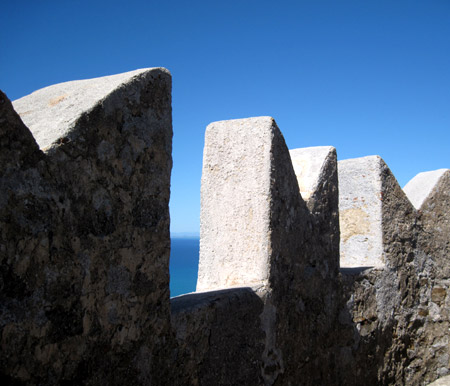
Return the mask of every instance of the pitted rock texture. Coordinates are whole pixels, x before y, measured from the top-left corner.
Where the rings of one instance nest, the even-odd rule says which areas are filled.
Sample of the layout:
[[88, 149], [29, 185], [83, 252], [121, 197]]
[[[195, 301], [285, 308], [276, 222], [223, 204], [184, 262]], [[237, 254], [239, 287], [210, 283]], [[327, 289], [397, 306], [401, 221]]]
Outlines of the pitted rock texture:
[[294, 169], [300, 189], [302, 197], [305, 201], [310, 212], [314, 217], [314, 226], [316, 233], [320, 234], [322, 247], [325, 247], [327, 255], [324, 260], [325, 264], [324, 269], [336, 276], [340, 265], [339, 260], [339, 237], [340, 233], [339, 224], [339, 204], [337, 158], [336, 149], [330, 146], [322, 146], [320, 147], [315, 147], [295, 149], [289, 151]]
[[403, 189], [409, 199], [416, 209], [420, 209], [425, 200], [429, 197], [433, 190], [436, 189], [439, 181], [445, 174], [449, 172], [449, 169], [441, 169], [432, 171], [420, 173], [407, 183], [407, 184]]
[[420, 208], [421, 218], [423, 223], [424, 233], [423, 231], [420, 245], [433, 259], [438, 266], [439, 276], [443, 278], [450, 278], [450, 263], [448, 257], [450, 254], [450, 242], [449, 238], [450, 232], [450, 170], [446, 169], [440, 176], [426, 198], [423, 202]]
[[[449, 181], [441, 180], [442, 184], [429, 191], [440, 192], [434, 198], [442, 205], [436, 209], [432, 204], [429, 211], [416, 211], [400, 187], [387, 166], [382, 162], [380, 170], [382, 207], [381, 218], [382, 243], [387, 265], [379, 269], [343, 269], [342, 273], [345, 304], [343, 310], [350, 312], [351, 320], [347, 320], [347, 334], [341, 326], [340, 337], [347, 336], [347, 354], [349, 358], [342, 374], [353, 374], [354, 380], [347, 379], [344, 384], [357, 384], [364, 380], [369, 383], [384, 385], [424, 385], [449, 372], [448, 316], [448, 278], [445, 273], [448, 236], [441, 237], [442, 224], [438, 220], [446, 217], [450, 200], [446, 193]], [[433, 200], [433, 194], [428, 199]]]
[[68, 83], [47, 88], [20, 99], [15, 104], [38, 139], [42, 152], [4, 94], [1, 95], [0, 210], [1, 313], [0, 317], [1, 339], [0, 369], [4, 380], [26, 384], [122, 384], [126, 381], [135, 384], [157, 383], [159, 379], [167, 379], [170, 333], [168, 264], [170, 247], [168, 204], [171, 166], [171, 76], [165, 69], [147, 69], [111, 77]]

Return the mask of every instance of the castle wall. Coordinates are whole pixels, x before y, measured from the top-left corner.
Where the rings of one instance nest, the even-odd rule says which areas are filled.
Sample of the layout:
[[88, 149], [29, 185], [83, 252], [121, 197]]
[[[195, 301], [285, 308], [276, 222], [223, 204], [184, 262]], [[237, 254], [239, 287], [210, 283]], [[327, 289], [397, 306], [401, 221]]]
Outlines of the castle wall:
[[[170, 246], [168, 206], [171, 164], [171, 78], [165, 69], [147, 69], [112, 77], [63, 84], [41, 90], [19, 100], [16, 104], [31, 132], [24, 125], [5, 95], [1, 95], [0, 257], [1, 263], [1, 373], [8, 384], [14, 381], [29, 384], [61, 384], [65, 382], [93, 384], [149, 384], [167, 376], [168, 340], [170, 336], [169, 295], [169, 273], [168, 269]], [[41, 146], [40, 151], [32, 135], [34, 131]]]
[[[260, 320], [260, 328], [253, 331], [265, 336], [262, 355], [259, 361], [241, 363], [242, 373], [255, 372], [261, 375], [251, 384], [287, 384], [302, 376], [301, 368], [308, 368], [309, 377], [304, 380], [310, 384], [331, 372], [326, 366], [317, 366], [324, 353], [317, 348], [329, 345], [326, 337], [332, 326], [337, 303], [334, 292], [338, 269], [338, 228], [337, 171], [336, 154], [334, 148], [321, 149], [320, 166], [308, 165], [313, 185], [309, 199], [310, 210], [302, 198], [290, 155], [281, 133], [272, 118], [262, 117], [213, 123], [208, 128], [206, 133], [202, 182], [201, 247], [197, 290], [213, 289], [240, 286], [259, 288], [255, 292], [263, 306], [256, 318]], [[196, 305], [185, 311], [192, 320], [202, 319], [202, 330], [212, 331], [210, 339], [223, 340], [224, 331], [208, 327]], [[211, 373], [227, 374], [227, 362], [219, 361], [210, 369]], [[205, 355], [201, 344], [190, 348], [195, 352], [194, 357]], [[186, 327], [175, 322], [174, 327], [180, 337], [179, 330], [186, 331]], [[196, 329], [190, 331], [189, 340], [193, 340], [197, 333]], [[226, 379], [219, 378], [218, 383], [226, 385]], [[326, 238], [325, 234], [332, 235], [333, 242]], [[229, 271], [233, 276], [233, 280], [229, 279]], [[174, 321], [181, 320], [177, 314]], [[186, 295], [186, 300], [195, 295]], [[235, 329], [241, 325], [236, 321]]]
[[381, 157], [370, 157], [337, 162], [335, 148], [326, 147], [289, 150], [273, 118], [263, 117], [213, 123], [207, 128], [202, 179], [201, 252], [197, 293], [169, 299], [169, 198], [171, 159], [171, 137], [170, 74], [165, 69], [145, 69], [110, 77], [53, 85], [14, 102], [18, 115], [5, 95], [0, 93], [0, 321], [1, 336], [0, 378], [5, 384], [172, 385], [362, 385], [424, 385], [450, 372], [449, 326], [449, 297], [450, 171], [442, 170], [414, 179], [404, 192]]

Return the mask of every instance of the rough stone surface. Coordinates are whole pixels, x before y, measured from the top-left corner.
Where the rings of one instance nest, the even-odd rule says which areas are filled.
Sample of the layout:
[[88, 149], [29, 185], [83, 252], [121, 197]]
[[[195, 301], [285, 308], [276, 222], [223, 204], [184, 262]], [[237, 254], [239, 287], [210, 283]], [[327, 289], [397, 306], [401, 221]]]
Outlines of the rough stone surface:
[[449, 258], [450, 252], [450, 171], [446, 170], [441, 176], [436, 184], [422, 204], [419, 211], [420, 221], [422, 227], [417, 244], [418, 248], [423, 252], [422, 268], [420, 275], [420, 301], [418, 313], [423, 317], [423, 326], [417, 332], [416, 358], [413, 363], [417, 376], [430, 381], [438, 377], [450, 374], [450, 342], [449, 338], [450, 324], [450, 262]]
[[386, 251], [403, 232], [408, 233], [410, 225], [403, 219], [413, 213], [414, 209], [384, 161], [379, 156], [370, 156], [356, 159], [345, 160], [338, 163], [339, 171], [339, 211], [341, 236], [340, 251], [342, 267], [372, 267], [381, 268], [388, 264], [395, 264], [395, 254], [389, 254], [390, 260], [386, 256]]
[[171, 164], [171, 78], [165, 69], [146, 69], [109, 78], [73, 82], [48, 88], [21, 99], [16, 104], [46, 152], [42, 152], [5, 95], [1, 93], [0, 136], [0, 253], [1, 271], [0, 280], [1, 378], [7, 384], [111, 384], [123, 384], [125, 379], [132, 384], [155, 384], [169, 376], [167, 361], [170, 347], [169, 280], [168, 266], [170, 246], [168, 206]]
[[450, 262], [448, 258], [450, 255], [450, 242], [449, 238], [450, 232], [450, 170], [447, 169], [441, 176], [421, 206], [421, 216], [424, 232], [422, 233], [421, 246], [433, 259], [438, 268], [439, 275], [443, 278], [450, 278]]
[[441, 378], [440, 378], [434, 382], [430, 383], [429, 386], [450, 386], [450, 376], [446, 376]]
[[409, 199], [416, 209], [420, 209], [422, 205], [438, 183], [440, 179], [450, 169], [440, 169], [438, 170], [420, 173], [407, 183], [403, 189]]
[[[267, 366], [265, 374], [265, 384], [285, 385], [301, 383], [307, 385], [331, 382], [333, 377], [334, 354], [329, 334], [333, 331], [337, 316], [338, 292], [336, 270], [330, 265], [330, 261], [337, 261], [337, 250], [329, 247], [334, 244], [328, 240], [323, 244], [324, 231], [329, 234], [334, 230], [339, 232], [336, 226], [337, 215], [338, 191], [336, 174], [337, 166], [334, 152], [319, 178], [322, 183], [324, 179], [330, 180], [320, 188], [320, 194], [311, 196], [306, 206], [300, 195], [297, 180], [288, 150], [282, 136], [278, 134], [273, 141], [273, 165], [271, 169], [272, 190], [271, 219], [271, 235], [272, 257], [270, 284], [270, 301], [266, 302], [265, 311], [274, 313], [275, 344], [267, 352], [267, 357], [272, 360], [271, 368]], [[322, 218], [327, 223], [317, 226], [318, 218]], [[332, 235], [331, 240], [339, 240], [339, 233]], [[316, 201], [320, 195], [325, 198], [320, 204]]]
[[328, 157], [336, 151], [332, 146], [322, 146], [320, 147], [314, 147], [293, 149], [289, 151], [293, 166], [297, 179], [302, 198], [307, 202], [314, 193], [321, 190], [320, 182], [320, 178]]
[[[347, 298], [345, 307], [350, 313], [358, 334], [354, 336], [350, 351], [353, 365], [349, 365], [345, 373], [363, 374], [367, 383], [387, 385], [424, 385], [439, 377], [447, 374], [449, 370], [448, 319], [448, 277], [445, 272], [448, 237], [439, 232], [431, 233], [431, 228], [438, 230], [444, 225], [446, 216], [440, 216], [448, 211], [448, 185], [450, 181], [443, 179], [434, 203], [430, 203], [429, 212], [417, 212], [407, 198], [387, 166], [382, 161], [380, 169], [382, 213], [381, 218], [382, 242], [386, 265], [380, 269], [362, 269], [351, 272], [343, 270], [344, 299]], [[353, 328], [349, 322], [348, 327], [348, 337]], [[355, 384], [363, 381], [357, 377]], [[344, 330], [340, 330], [341, 336], [345, 336]], [[440, 203], [440, 207], [435, 206], [436, 201]]]
[[263, 379], [261, 374], [262, 360], [265, 340], [264, 321], [260, 316], [263, 311], [263, 301], [252, 288], [234, 288], [232, 289], [185, 295], [171, 299], [172, 315], [172, 320], [180, 350], [184, 353], [182, 359], [186, 367], [186, 371], [189, 377], [184, 384], [197, 385], [263, 385]]
[[140, 69], [130, 72], [92, 79], [66, 82], [43, 88], [13, 102], [13, 106], [25, 124], [32, 132], [41, 149], [46, 149], [62, 138], [68, 138], [73, 131], [77, 120], [84, 114], [90, 111], [96, 106], [103, 103], [103, 99], [107, 96], [112, 97], [110, 94], [126, 84], [130, 79], [138, 77], [148, 71], [148, 69]]
[[381, 186], [382, 182], [380, 174], [381, 160], [377, 155], [355, 159], [346, 160], [338, 162], [339, 178], [339, 219], [341, 232], [340, 237], [340, 266], [345, 267], [356, 267], [360, 266], [383, 267], [385, 263], [382, 242], [382, 230], [381, 225], [382, 219]]
[[290, 155], [299, 186], [302, 197], [305, 201], [310, 212], [314, 217], [314, 225], [315, 229], [322, 239], [321, 244], [325, 247], [327, 255], [323, 261], [326, 265], [324, 269], [331, 272], [336, 275], [340, 265], [339, 240], [340, 229], [339, 228], [339, 206], [338, 183], [337, 156], [335, 148], [330, 146], [324, 146], [322, 147], [313, 147], [290, 150]]
[[239, 285], [248, 285], [268, 282], [270, 271], [270, 190], [271, 146], [274, 133], [274, 120], [269, 117], [238, 120], [217, 122], [210, 124], [206, 130], [201, 194], [200, 256], [197, 291], [224, 288]]

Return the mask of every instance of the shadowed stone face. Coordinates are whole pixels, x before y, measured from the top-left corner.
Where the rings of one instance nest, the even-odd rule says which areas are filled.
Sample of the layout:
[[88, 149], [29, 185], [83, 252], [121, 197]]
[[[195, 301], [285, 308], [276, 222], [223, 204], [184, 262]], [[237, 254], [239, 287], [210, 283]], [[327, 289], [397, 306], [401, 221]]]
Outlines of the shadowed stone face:
[[336, 148], [329, 146], [323, 146], [319, 147], [314, 147], [295, 149], [289, 151], [302, 198], [306, 201], [307, 206], [314, 219], [314, 223], [315, 232], [320, 235], [322, 245], [325, 249], [326, 256], [322, 259], [321, 263], [326, 271], [331, 273], [332, 276], [337, 275], [339, 267], [339, 213], [338, 182], [337, 159]]
[[433, 171], [425, 172], [417, 174], [413, 179], [409, 181], [403, 189], [409, 199], [416, 209], [420, 209], [422, 205], [431, 194], [434, 189], [436, 189], [438, 184], [440, 180], [444, 175], [444, 174], [449, 173], [449, 169], [440, 169]]
[[[0, 257], [1, 269], [0, 284], [1, 372], [6, 379], [35, 384], [61, 384], [65, 379], [80, 384], [113, 384], [122, 383], [144, 384], [168, 375], [155, 370], [168, 358], [169, 336], [169, 276], [168, 267], [170, 246], [168, 209], [171, 163], [171, 77], [166, 69], [144, 69], [116, 76], [66, 83], [45, 88], [14, 102], [15, 106], [30, 129], [26, 128], [6, 97], [2, 94], [0, 129]], [[142, 350], [150, 352], [146, 357], [141, 355]], [[31, 133], [35, 134], [40, 150]]]
[[331, 153], [335, 152], [334, 147], [324, 146], [319, 147], [313, 147], [296, 149], [290, 150], [290, 155], [299, 186], [302, 197], [305, 201], [308, 201], [315, 191], [319, 190], [320, 178], [325, 165], [324, 165]]

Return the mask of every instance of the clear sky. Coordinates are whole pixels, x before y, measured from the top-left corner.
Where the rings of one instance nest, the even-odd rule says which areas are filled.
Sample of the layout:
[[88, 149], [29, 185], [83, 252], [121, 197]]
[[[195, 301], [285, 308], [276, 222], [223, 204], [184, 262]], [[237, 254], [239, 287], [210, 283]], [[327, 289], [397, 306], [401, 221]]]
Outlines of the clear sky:
[[450, 167], [450, 0], [389, 0], [231, 1], [147, 1], [3, 0], [0, 12], [0, 88], [13, 100], [45, 86], [65, 81], [103, 76], [146, 67], [167, 67], [173, 76], [173, 124], [174, 128], [171, 215], [173, 232], [199, 232], [200, 183], [204, 132], [207, 125], [213, 121], [264, 115], [274, 116], [290, 148], [329, 145], [336, 146], [339, 159], [378, 154], [385, 160], [403, 187], [418, 172]]

